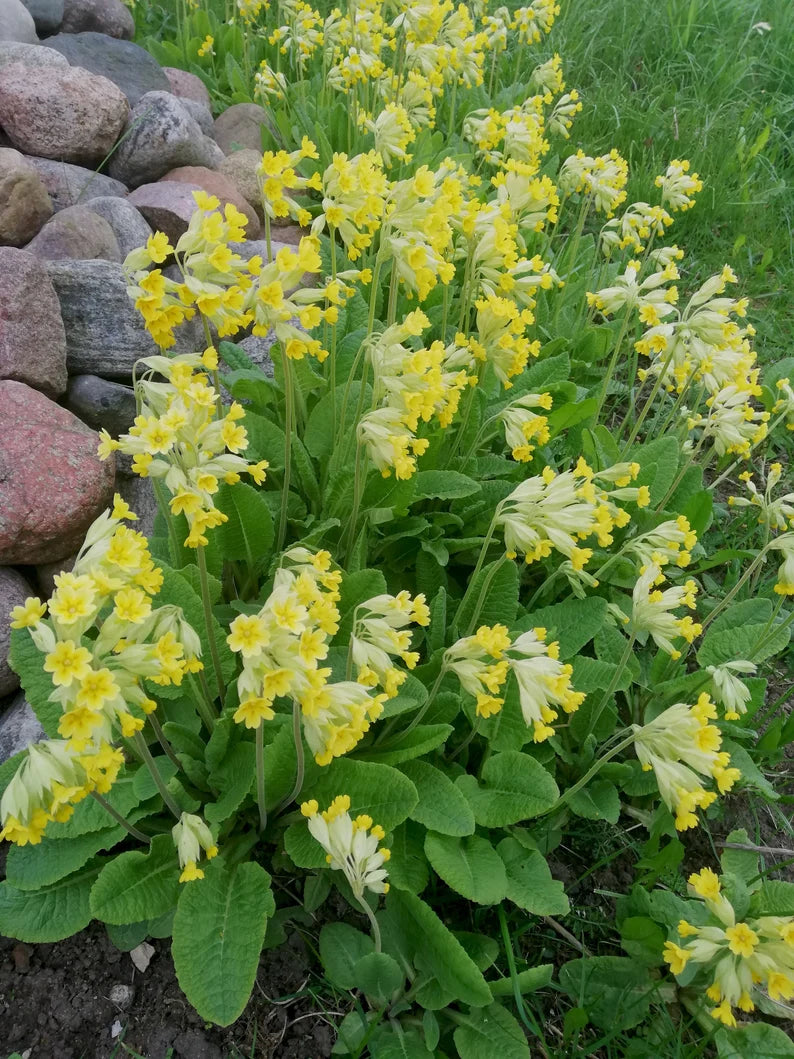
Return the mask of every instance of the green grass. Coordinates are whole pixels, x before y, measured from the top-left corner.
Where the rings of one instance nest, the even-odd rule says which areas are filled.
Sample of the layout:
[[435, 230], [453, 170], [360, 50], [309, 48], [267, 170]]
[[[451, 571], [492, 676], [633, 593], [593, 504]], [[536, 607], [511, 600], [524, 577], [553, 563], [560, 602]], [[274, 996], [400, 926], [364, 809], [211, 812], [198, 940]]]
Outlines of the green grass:
[[[568, 85], [580, 89], [584, 106], [571, 132], [571, 146], [593, 154], [616, 146], [630, 163], [629, 200], [647, 200], [653, 193], [653, 179], [672, 158], [689, 158], [705, 183], [696, 207], [686, 215], [678, 215], [670, 236], [686, 249], [687, 278], [707, 276], [729, 260], [741, 275], [743, 290], [751, 299], [759, 356], [767, 363], [788, 354], [794, 332], [794, 241], [794, 7], [789, 0], [657, 0], [649, 4], [627, 0], [561, 0], [562, 12], [548, 42], [562, 56]], [[772, 29], [753, 28], [766, 22]]]

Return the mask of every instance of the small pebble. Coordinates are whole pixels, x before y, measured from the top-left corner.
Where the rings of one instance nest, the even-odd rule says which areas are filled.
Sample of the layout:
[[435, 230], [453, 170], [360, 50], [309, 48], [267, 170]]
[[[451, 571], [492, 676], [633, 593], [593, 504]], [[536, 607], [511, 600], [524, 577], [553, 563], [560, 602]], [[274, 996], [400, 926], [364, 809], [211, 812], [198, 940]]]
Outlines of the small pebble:
[[109, 995], [109, 1000], [123, 1010], [126, 1009], [131, 1005], [134, 998], [134, 987], [124, 984], [117, 984], [111, 987]]

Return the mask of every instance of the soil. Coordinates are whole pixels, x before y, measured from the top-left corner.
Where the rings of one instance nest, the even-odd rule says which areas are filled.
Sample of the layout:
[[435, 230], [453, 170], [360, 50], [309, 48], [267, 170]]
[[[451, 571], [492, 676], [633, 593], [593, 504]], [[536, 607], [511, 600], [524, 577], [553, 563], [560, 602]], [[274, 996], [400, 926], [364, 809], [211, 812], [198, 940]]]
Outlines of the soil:
[[[137, 971], [129, 954], [115, 948], [100, 925], [95, 924], [72, 938], [56, 944], [28, 945], [0, 936], [0, 1059], [16, 1051], [27, 1059], [124, 1059], [128, 1056], [161, 1059], [320, 1059], [329, 1056], [335, 1037], [334, 1020], [318, 1012], [318, 1002], [310, 993], [310, 957], [299, 934], [288, 935], [287, 944], [263, 954], [252, 999], [242, 1017], [229, 1028], [208, 1027], [188, 1004], [177, 983], [167, 941], [153, 941], [155, 953], [145, 973]], [[130, 986], [132, 996], [110, 999], [115, 986]]]

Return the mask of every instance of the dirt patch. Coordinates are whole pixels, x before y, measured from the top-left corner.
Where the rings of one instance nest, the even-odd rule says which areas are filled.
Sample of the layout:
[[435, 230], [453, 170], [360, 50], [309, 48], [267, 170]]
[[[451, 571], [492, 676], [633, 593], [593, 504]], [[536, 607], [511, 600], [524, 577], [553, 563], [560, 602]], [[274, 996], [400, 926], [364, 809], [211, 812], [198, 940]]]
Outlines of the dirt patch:
[[[298, 934], [289, 935], [285, 946], [263, 954], [251, 1003], [238, 1021], [226, 1029], [207, 1026], [188, 1004], [177, 983], [167, 941], [154, 941], [155, 953], [145, 974], [136, 970], [128, 953], [122, 953], [113, 946], [102, 927], [96, 924], [72, 938], [56, 944], [25, 945], [0, 935], [0, 1058], [11, 1052], [30, 1053], [30, 1059], [121, 1059], [130, 1055], [156, 1059], [318, 1059], [329, 1056], [335, 1035], [333, 1025], [338, 1019], [322, 1015], [322, 1001], [311, 994], [310, 960], [305, 944]], [[131, 1003], [114, 1002], [114, 986], [131, 986]]]

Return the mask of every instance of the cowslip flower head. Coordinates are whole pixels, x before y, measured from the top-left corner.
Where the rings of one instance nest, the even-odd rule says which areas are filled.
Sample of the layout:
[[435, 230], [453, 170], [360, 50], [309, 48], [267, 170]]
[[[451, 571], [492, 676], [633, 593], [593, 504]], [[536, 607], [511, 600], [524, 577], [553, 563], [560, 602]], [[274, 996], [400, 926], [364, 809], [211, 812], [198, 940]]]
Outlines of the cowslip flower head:
[[718, 728], [708, 723], [717, 716], [716, 709], [708, 694], [703, 693], [694, 706], [683, 703], [674, 704], [645, 726], [633, 725], [635, 750], [644, 770], [654, 772], [662, 799], [675, 816], [675, 826], [679, 831], [698, 826], [697, 808], [705, 809], [717, 799], [717, 792], [704, 788], [702, 779], [713, 778], [720, 794], [729, 791], [741, 775], [738, 769], [730, 766], [730, 754], [720, 750], [721, 734]]
[[575, 713], [585, 698], [585, 694], [574, 690], [571, 684], [572, 665], [559, 662], [559, 646], [558, 642], [546, 643], [547, 631], [542, 628], [535, 628], [518, 636], [512, 644], [508, 655], [510, 668], [517, 681], [521, 708], [525, 723], [532, 728], [534, 742], [542, 742], [556, 733], [551, 724], [558, 718], [558, 707], [567, 714]]
[[738, 920], [734, 907], [723, 890], [720, 877], [707, 867], [689, 876], [688, 889], [690, 896], [703, 902], [706, 915], [695, 925], [682, 918], [677, 927], [677, 940], [670, 939], [665, 943], [663, 956], [674, 975], [681, 975], [686, 968], [697, 967], [696, 976], [692, 981], [693, 987], [702, 981], [706, 998], [715, 1005], [708, 1011], [713, 1018], [729, 1028], [737, 1026], [734, 1008], [744, 1013], [752, 1013], [763, 990], [772, 1001], [789, 1001], [794, 995], [794, 916], [761, 916]]
[[178, 853], [181, 870], [179, 881], [186, 882], [204, 878], [204, 872], [198, 865], [202, 852], [207, 860], [213, 859], [218, 854], [218, 848], [208, 826], [200, 816], [183, 812], [178, 822], [172, 829], [172, 837]]
[[497, 624], [492, 626], [480, 626], [474, 635], [462, 638], [445, 651], [443, 666], [457, 676], [463, 688], [475, 698], [477, 715], [486, 718], [500, 711], [504, 701], [501, 693], [508, 676], [509, 668], [505, 653], [512, 643], [506, 626]]
[[390, 857], [390, 850], [379, 845], [385, 837], [384, 830], [367, 815], [360, 815], [352, 819], [349, 812], [351, 802], [349, 796], [341, 795], [335, 798], [327, 809], [321, 812], [316, 800], [305, 801], [301, 806], [301, 813], [307, 820], [310, 833], [326, 851], [326, 861], [331, 869], [342, 870], [357, 900], [361, 900], [366, 889], [378, 895], [388, 893], [387, 871], [384, 867]]
[[656, 587], [665, 581], [660, 566], [651, 563], [642, 568], [633, 591], [631, 617], [629, 626], [634, 635], [643, 643], [649, 635], [659, 647], [674, 659], [681, 657], [681, 652], [673, 642], [683, 638], [689, 645], [702, 631], [702, 626], [689, 616], [677, 617], [673, 611], [681, 607], [695, 608], [697, 585], [691, 579], [681, 586], [672, 586], [663, 590]]
[[358, 605], [356, 609], [350, 645], [352, 660], [358, 668], [357, 682], [373, 687], [379, 685], [391, 699], [406, 678], [406, 672], [393, 665], [392, 658], [397, 656], [409, 670], [415, 667], [419, 659], [418, 653], [411, 650], [411, 631], [408, 627], [412, 622], [424, 627], [429, 624], [429, 612], [423, 593], [413, 598], [405, 590], [396, 596], [384, 595], [374, 597]]

